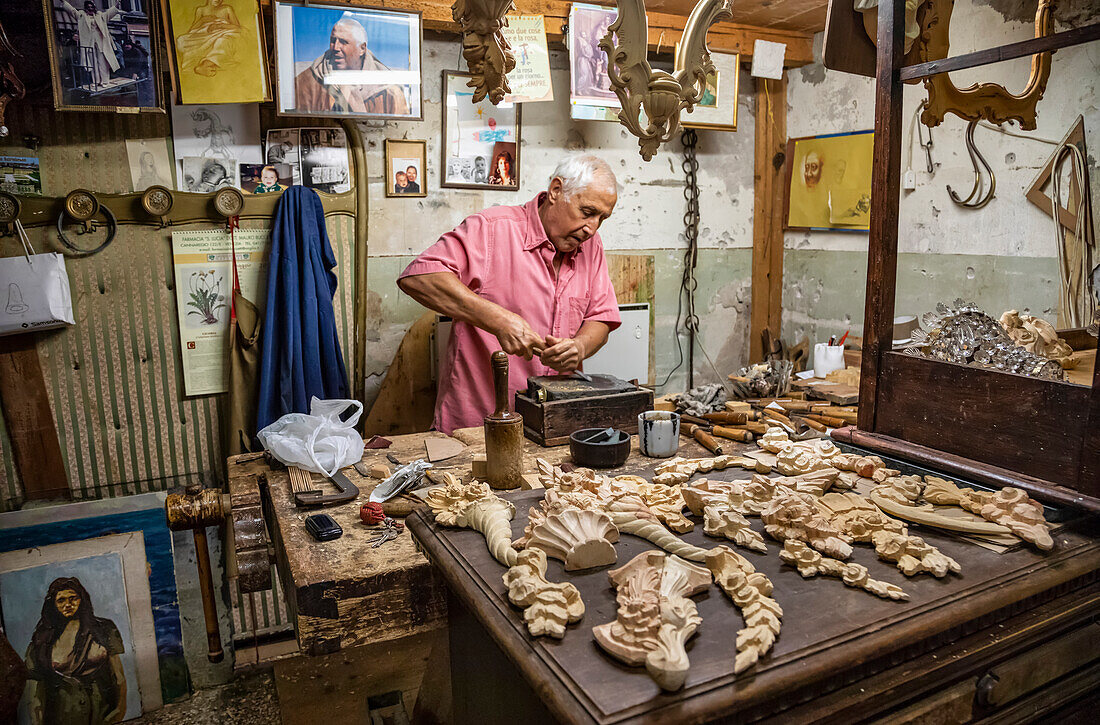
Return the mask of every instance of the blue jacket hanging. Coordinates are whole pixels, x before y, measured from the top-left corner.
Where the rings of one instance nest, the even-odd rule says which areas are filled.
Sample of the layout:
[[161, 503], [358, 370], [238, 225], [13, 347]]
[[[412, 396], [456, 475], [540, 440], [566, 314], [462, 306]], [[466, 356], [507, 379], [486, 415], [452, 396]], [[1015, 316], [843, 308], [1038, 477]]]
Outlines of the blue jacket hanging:
[[350, 397], [345, 365], [336, 329], [333, 300], [337, 288], [336, 261], [326, 231], [323, 206], [316, 192], [304, 186], [292, 186], [283, 193], [276, 209], [270, 253], [257, 411], [257, 431], [290, 412], [308, 413], [311, 396], [326, 399]]

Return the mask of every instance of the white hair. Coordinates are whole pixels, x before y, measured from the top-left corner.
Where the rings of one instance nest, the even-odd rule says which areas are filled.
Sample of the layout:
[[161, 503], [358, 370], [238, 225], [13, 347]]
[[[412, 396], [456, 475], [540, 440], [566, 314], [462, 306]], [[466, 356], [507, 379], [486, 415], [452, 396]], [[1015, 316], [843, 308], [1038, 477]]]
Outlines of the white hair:
[[569, 197], [583, 190], [593, 186], [609, 191], [617, 191], [617, 180], [609, 164], [601, 158], [591, 154], [580, 153], [567, 156], [558, 163], [550, 178], [551, 183], [556, 179], [561, 179], [564, 196]]
[[360, 44], [367, 44], [367, 34], [365, 29], [361, 22], [354, 17], [350, 12], [345, 12], [338, 21], [334, 24], [334, 28], [342, 25], [350, 30]]

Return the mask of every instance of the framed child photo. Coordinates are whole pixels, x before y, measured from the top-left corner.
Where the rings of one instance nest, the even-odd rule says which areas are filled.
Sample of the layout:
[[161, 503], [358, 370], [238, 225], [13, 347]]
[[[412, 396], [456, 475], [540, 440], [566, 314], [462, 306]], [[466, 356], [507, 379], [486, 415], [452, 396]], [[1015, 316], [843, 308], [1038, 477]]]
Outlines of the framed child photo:
[[131, 0], [42, 0], [45, 22], [55, 109], [61, 110], [119, 112], [164, 111], [158, 79], [160, 72], [157, 51], [156, 3]]
[[393, 140], [387, 139], [384, 143], [384, 180], [386, 197], [425, 197], [427, 184], [426, 173], [426, 140]]
[[504, 101], [494, 106], [487, 98], [478, 103], [473, 102], [473, 89], [466, 86], [471, 74], [454, 71], [443, 71], [443, 98], [442, 187], [518, 191], [520, 182], [520, 105]]
[[329, 117], [423, 120], [423, 92], [421, 76], [423, 34], [420, 13], [333, 3], [294, 3], [276, 0], [273, 11], [277, 84], [277, 113], [284, 116]]

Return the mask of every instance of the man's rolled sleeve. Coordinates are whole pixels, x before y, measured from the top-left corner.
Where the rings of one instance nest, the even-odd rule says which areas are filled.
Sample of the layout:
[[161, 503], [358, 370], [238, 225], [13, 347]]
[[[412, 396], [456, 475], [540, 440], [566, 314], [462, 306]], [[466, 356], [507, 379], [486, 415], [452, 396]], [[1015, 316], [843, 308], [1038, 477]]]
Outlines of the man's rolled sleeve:
[[613, 331], [621, 325], [621, 317], [619, 312], [616, 294], [610, 279], [603, 248], [601, 243], [596, 256], [590, 283], [590, 295], [589, 304], [583, 321], [596, 321], [604, 323]]
[[404, 269], [398, 279], [419, 275], [443, 272], [453, 273], [465, 285], [476, 292], [484, 275], [485, 264], [488, 258], [488, 225], [480, 215], [474, 215], [463, 221], [459, 226], [443, 235]]

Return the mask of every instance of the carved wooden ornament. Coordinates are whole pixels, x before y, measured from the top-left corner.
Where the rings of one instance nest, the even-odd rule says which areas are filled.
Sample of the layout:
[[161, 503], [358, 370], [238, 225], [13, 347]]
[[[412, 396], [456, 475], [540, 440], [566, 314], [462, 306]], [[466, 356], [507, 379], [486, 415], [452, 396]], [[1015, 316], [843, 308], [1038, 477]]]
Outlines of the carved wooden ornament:
[[760, 473], [769, 473], [771, 469], [768, 465], [754, 459], [746, 457], [729, 455], [722, 455], [711, 458], [686, 459], [681, 457], [676, 457], [657, 465], [654, 469], [653, 484], [674, 486], [684, 483], [697, 473], [708, 473], [714, 470], [723, 470], [735, 466], [748, 470], [754, 470]]
[[719, 546], [709, 551], [705, 562], [716, 582], [740, 609], [746, 626], [737, 632], [736, 645], [738, 653], [735, 659], [734, 673], [738, 674], [753, 665], [770, 650], [780, 632], [782, 609], [770, 595], [773, 588], [772, 582], [764, 575], [756, 571], [749, 561], [725, 546]]
[[501, 29], [507, 25], [506, 13], [516, 9], [513, 0], [455, 0], [452, 9], [452, 18], [461, 26], [462, 34], [463, 56], [473, 77], [466, 85], [474, 89], [473, 102], [478, 103], [487, 96], [494, 105], [499, 104], [511, 90], [506, 77], [516, 66], [515, 56]]
[[608, 55], [608, 73], [612, 88], [621, 102], [620, 121], [639, 141], [641, 155], [647, 161], [651, 160], [660, 145], [671, 139], [680, 128], [680, 111], [693, 109], [703, 95], [707, 73], [715, 72], [706, 43], [706, 32], [715, 22], [731, 19], [733, 0], [700, 0], [687, 20], [675, 57], [675, 68], [672, 73], [653, 69], [647, 60], [648, 42], [648, 26], [644, 0], [617, 0], [618, 16], [598, 45]]
[[695, 604], [688, 598], [707, 589], [711, 581], [710, 572], [705, 568], [657, 551], [648, 551], [637, 556], [624, 566], [608, 572], [611, 584], [616, 588], [618, 608], [616, 620], [593, 628], [594, 638], [604, 651], [627, 665], [639, 666], [644, 664], [649, 674], [664, 691], [675, 691], [683, 686], [690, 664], [684, 645], [701, 623]]
[[510, 523], [515, 513], [514, 505], [494, 495], [487, 484], [476, 481], [469, 484], [462, 484], [451, 474], [443, 474], [448, 483], [430, 491], [425, 500], [432, 512], [437, 523], [445, 526], [474, 529], [485, 537], [489, 551], [496, 560], [505, 566], [510, 567], [516, 564], [516, 552], [511, 545], [511, 530]]
[[524, 610], [524, 619], [532, 637], [546, 635], [560, 639], [564, 636], [567, 624], [581, 620], [584, 613], [584, 605], [579, 592], [573, 584], [548, 582], [545, 577], [547, 563], [545, 554], [541, 549], [531, 548], [518, 554], [516, 563], [502, 577], [508, 592], [509, 601]]
[[765, 532], [771, 537], [782, 542], [793, 540], [805, 542], [829, 556], [839, 559], [847, 559], [851, 554], [850, 539], [837, 529], [823, 517], [816, 507], [814, 497], [803, 494], [792, 493], [775, 498], [760, 514], [765, 524]]
[[782, 561], [797, 568], [801, 576], [808, 578], [818, 575], [830, 576], [840, 578], [847, 586], [864, 589], [869, 592], [883, 598], [895, 600], [906, 600], [910, 597], [899, 586], [870, 578], [867, 568], [861, 565], [823, 556], [809, 547], [803, 541], [787, 540], [780, 554]]
[[613, 542], [618, 541], [618, 531], [607, 514], [601, 511], [570, 508], [546, 516], [532, 529], [527, 537], [526, 549], [535, 548], [541, 549], [546, 555], [564, 561], [567, 572], [614, 564], [617, 558]]

